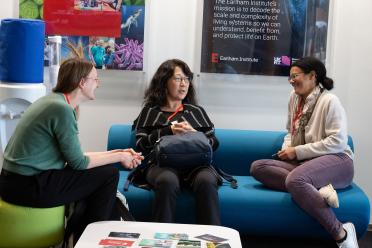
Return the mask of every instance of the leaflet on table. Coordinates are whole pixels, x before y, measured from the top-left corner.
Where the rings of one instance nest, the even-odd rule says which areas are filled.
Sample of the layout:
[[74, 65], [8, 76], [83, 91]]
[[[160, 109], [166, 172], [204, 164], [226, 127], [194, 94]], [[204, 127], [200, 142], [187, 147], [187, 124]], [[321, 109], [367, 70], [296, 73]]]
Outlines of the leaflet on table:
[[135, 239], [139, 238], [140, 234], [141, 233], [135, 233], [119, 232], [110, 232], [109, 235], [109, 237], [122, 238], [130, 238]]
[[156, 239], [160, 239], [177, 240], [188, 240], [188, 235], [184, 233], [155, 233], [154, 238]]
[[[169, 248], [174, 247], [173, 245], [175, 242], [177, 248], [202, 248], [202, 242], [198, 240], [189, 240], [189, 235], [185, 233], [168, 233], [156, 232], [153, 237], [153, 239], [149, 239], [145, 238], [138, 241], [138, 247], [145, 248], [153, 247], [156, 248]], [[109, 233], [108, 238], [102, 239], [98, 244], [104, 248], [129, 248], [134, 247], [134, 244], [141, 235], [140, 233], [118, 232], [113, 231]], [[205, 246], [203, 244], [203, 247], [210, 248], [232, 248], [228, 243], [221, 243], [228, 240], [228, 239], [220, 237], [210, 234], [204, 234], [202, 235], [196, 236], [193, 238], [200, 239], [206, 241]], [[126, 240], [128, 239], [135, 239], [133, 240]]]
[[153, 247], [170, 248], [172, 247], [173, 241], [169, 240], [164, 240], [148, 239], [144, 239], [140, 241], [139, 246]]

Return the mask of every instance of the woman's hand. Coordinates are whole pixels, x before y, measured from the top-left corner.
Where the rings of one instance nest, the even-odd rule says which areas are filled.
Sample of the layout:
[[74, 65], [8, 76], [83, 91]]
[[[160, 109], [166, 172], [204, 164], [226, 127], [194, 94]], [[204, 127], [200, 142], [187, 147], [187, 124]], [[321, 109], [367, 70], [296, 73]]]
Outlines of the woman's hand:
[[172, 133], [175, 134], [180, 134], [184, 133], [183, 125], [180, 123], [173, 123], [171, 126]]
[[192, 131], [196, 131], [188, 122], [185, 121], [183, 122], [171, 124], [173, 125], [171, 127], [173, 134], [180, 134]]
[[191, 131], [196, 132], [196, 131], [188, 122], [184, 121], [184, 122], [179, 123], [182, 124], [185, 131], [187, 132]]
[[293, 160], [297, 158], [296, 154], [295, 149], [294, 147], [287, 147], [286, 149], [282, 150], [277, 153], [279, 159], [284, 160]]
[[141, 162], [144, 158], [141, 154], [136, 152], [132, 149], [123, 149], [121, 153], [121, 157], [120, 162], [125, 168], [129, 169], [133, 169], [137, 167]]

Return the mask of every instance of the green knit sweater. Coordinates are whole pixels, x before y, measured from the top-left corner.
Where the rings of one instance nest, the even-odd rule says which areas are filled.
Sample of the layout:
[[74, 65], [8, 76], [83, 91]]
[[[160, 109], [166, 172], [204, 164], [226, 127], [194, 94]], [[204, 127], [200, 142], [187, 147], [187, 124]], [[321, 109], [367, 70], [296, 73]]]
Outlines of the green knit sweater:
[[86, 169], [89, 162], [89, 158], [83, 154], [78, 137], [78, 129], [75, 112], [68, 104], [62, 94], [53, 93], [39, 99], [28, 108], [18, 123], [16, 128], [12, 136], [9, 141], [4, 153], [4, 161], [3, 168], [11, 172], [26, 175], [34, 175], [46, 170], [55, 169], [63, 169], [67, 163], [71, 168], [80, 170]]

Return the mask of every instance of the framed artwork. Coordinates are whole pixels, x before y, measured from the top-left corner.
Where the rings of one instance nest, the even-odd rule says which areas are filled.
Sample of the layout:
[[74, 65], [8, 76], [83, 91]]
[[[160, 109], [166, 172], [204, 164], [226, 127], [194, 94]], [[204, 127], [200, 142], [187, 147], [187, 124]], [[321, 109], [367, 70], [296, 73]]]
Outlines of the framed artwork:
[[261, 75], [287, 75], [291, 64], [297, 59], [306, 56], [314, 56], [324, 61], [326, 54], [328, 23], [329, 0], [288, 0], [254, 1], [208, 0], [204, 0], [203, 30], [202, 37], [201, 66], [201, 72]]

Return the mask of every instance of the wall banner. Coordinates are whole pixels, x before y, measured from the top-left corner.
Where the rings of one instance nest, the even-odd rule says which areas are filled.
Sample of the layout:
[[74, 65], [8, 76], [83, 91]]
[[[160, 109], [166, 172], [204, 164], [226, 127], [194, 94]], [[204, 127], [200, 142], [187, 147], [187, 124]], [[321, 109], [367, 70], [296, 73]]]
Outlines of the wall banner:
[[290, 66], [296, 59], [306, 56], [314, 56], [324, 61], [326, 52], [329, 4], [329, 0], [204, 0], [201, 66], [201, 72], [264, 75], [288, 75]]
[[[61, 63], [67, 59], [74, 57], [84, 58], [91, 61], [97, 69], [116, 70], [135, 70], [139, 71], [143, 70], [144, 38], [145, 8], [145, 0], [65, 0], [61, 1], [51, 0], [45, 0], [44, 9], [47, 35], [58, 35], [62, 36], [61, 53]], [[44, 65], [49, 66], [51, 57], [48, 39], [45, 40], [44, 61]], [[30, 5], [30, 0], [21, 0], [20, 7], [20, 12]], [[23, 11], [30, 16], [40, 17], [40, 13], [29, 12]], [[44, 0], [32, 0], [39, 2]]]

